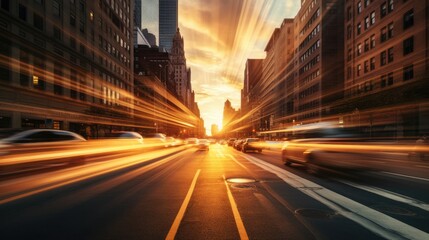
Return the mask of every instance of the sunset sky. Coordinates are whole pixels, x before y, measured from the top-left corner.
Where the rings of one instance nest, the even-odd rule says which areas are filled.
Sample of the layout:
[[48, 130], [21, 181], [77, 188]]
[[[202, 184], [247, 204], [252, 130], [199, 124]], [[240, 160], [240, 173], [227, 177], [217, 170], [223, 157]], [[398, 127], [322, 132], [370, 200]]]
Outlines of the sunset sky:
[[[179, 27], [185, 43], [185, 53], [188, 67], [192, 70], [192, 87], [195, 92], [201, 115], [205, 122], [206, 131], [209, 135], [211, 125], [216, 124], [221, 128], [224, 102], [228, 99], [232, 102], [232, 106], [236, 109], [240, 108], [240, 94], [243, 84], [245, 62], [249, 58], [265, 58], [264, 49], [274, 29], [280, 25], [284, 18], [294, 18], [299, 8], [300, 0], [179, 0]], [[158, 0], [143, 0], [143, 27], [158, 36], [157, 16]]]

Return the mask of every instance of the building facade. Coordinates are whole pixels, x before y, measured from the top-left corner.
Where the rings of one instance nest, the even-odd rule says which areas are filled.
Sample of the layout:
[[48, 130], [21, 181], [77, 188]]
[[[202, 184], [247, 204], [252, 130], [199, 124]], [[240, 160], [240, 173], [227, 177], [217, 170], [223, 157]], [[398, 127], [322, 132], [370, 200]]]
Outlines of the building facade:
[[311, 0], [302, 2], [301, 8], [295, 18], [296, 36], [297, 40], [295, 48], [296, 60], [297, 64], [296, 68], [297, 80], [296, 96], [294, 105], [296, 116], [296, 122], [303, 123], [307, 123], [323, 121], [327, 117], [336, 113], [332, 105], [335, 101], [342, 98], [344, 85], [343, 79], [344, 63], [343, 59], [344, 53], [344, 42], [343, 44], [344, 26], [343, 22], [344, 16], [344, 1], [330, 0]]
[[176, 31], [178, 27], [178, 0], [159, 0], [159, 47], [164, 50], [170, 52], [173, 46], [173, 39], [176, 34]]
[[345, 123], [349, 125], [358, 125], [370, 133], [382, 136], [413, 136], [421, 134], [429, 130], [428, 98], [429, 80], [428, 50], [429, 40], [429, 19], [428, 15], [429, 1], [410, 0], [406, 1], [380, 0], [347, 1], [345, 8], [346, 15], [344, 21], [346, 28], [344, 46], [346, 50], [344, 57], [345, 65], [345, 96], [346, 100], [343, 106], [343, 112], [350, 112], [344, 118]]
[[173, 43], [170, 55], [173, 68], [173, 72], [176, 85], [176, 91], [180, 100], [187, 106], [190, 106], [190, 93], [191, 85], [190, 87], [191, 79], [191, 71], [187, 68], [184, 47], [184, 40], [180, 33], [178, 28], [177, 31], [172, 42]]
[[19, 1], [1, 0], [0, 17], [0, 72], [1, 103], [0, 111], [2, 128], [55, 128], [72, 130], [88, 137], [98, 137], [108, 130], [114, 128], [135, 127], [133, 121], [134, 114], [133, 99], [133, 15], [134, 1], [104, 1], [61, 1], [57, 0], [47, 1]]

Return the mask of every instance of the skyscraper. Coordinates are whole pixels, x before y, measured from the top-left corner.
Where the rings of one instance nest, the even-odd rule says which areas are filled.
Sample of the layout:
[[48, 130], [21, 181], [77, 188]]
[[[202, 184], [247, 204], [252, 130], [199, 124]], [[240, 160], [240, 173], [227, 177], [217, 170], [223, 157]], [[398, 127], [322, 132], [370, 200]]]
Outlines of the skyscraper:
[[178, 0], [159, 0], [159, 43], [160, 49], [164, 49], [170, 53], [172, 46], [172, 42], [175, 34], [178, 27]]
[[141, 12], [142, 0], [135, 0], [134, 7], [134, 16], [135, 26], [139, 29], [141, 30], [142, 28], [142, 16]]

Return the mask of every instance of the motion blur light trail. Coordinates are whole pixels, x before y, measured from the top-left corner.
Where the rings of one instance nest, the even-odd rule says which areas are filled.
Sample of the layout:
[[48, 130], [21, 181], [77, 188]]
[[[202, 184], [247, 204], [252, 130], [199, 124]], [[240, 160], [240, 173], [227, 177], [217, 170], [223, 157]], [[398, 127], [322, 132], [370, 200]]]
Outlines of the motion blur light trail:
[[[174, 126], [183, 127], [195, 127], [198, 118], [181, 102], [172, 94], [165, 89], [157, 78], [152, 76], [138, 76], [136, 80], [138, 84], [145, 87], [144, 90], [138, 87], [134, 88], [129, 88], [122, 83], [120, 84], [109, 82], [99, 77], [82, 72], [77, 73], [80, 77], [79, 81], [68, 77], [64, 77], [40, 67], [12, 58], [0, 54], [0, 64], [7, 65], [28, 73], [28, 77], [33, 78], [30, 88], [17, 85], [15, 86], [0, 84], [0, 91], [6, 93], [13, 89], [21, 95], [30, 97], [37, 94], [37, 96], [46, 98], [48, 101], [54, 97], [57, 100], [80, 105], [82, 101], [78, 99], [74, 99], [64, 94], [57, 94], [53, 96], [48, 92], [36, 88], [37, 84], [40, 82], [54, 86], [59, 86], [63, 89], [73, 90], [88, 96], [88, 101], [85, 101], [85, 105], [90, 109], [83, 112], [68, 111], [63, 109], [57, 109], [50, 107], [41, 107], [37, 105], [17, 99], [5, 99], [0, 106], [0, 110], [9, 111], [16, 111], [18, 108], [22, 113], [45, 116], [46, 115], [41, 113], [48, 113], [57, 118], [65, 118], [70, 121], [80, 122], [84, 119], [92, 124], [101, 124], [110, 125], [113, 123], [122, 126], [144, 128], [153, 128], [153, 122], [166, 123]], [[134, 91], [145, 97], [135, 97]], [[116, 118], [108, 117], [113, 113]], [[94, 114], [87, 111], [95, 111]], [[98, 98], [101, 102], [96, 101]], [[151, 123], [147, 122], [150, 119]], [[89, 99], [96, 99], [92, 101]]]
[[62, 144], [64, 143], [55, 144], [44, 147], [33, 147], [29, 146], [21, 147], [12, 147], [9, 149], [3, 149], [0, 151], [9, 151], [8, 155], [2, 156], [2, 161], [0, 161], [0, 166], [3, 167], [19, 164], [25, 164], [35, 162], [44, 161], [48, 162], [53, 159], [66, 159], [72, 157], [89, 157], [98, 154], [106, 154], [118, 152], [135, 151], [146, 151], [155, 148], [165, 147], [165, 143], [158, 143], [138, 144], [137, 141], [131, 140], [107, 140], [93, 140], [85, 142]]
[[[21, 178], [14, 180], [9, 180], [0, 182], [0, 204], [2, 204], [60, 187], [80, 181], [92, 178], [128, 167], [172, 154], [179, 151], [184, 150], [184, 147], [179, 148], [165, 149], [149, 152], [137, 154], [120, 158], [112, 158], [112, 159], [85, 165], [48, 173]], [[99, 190], [101, 191], [115, 186], [125, 181], [126, 181], [169, 161], [170, 161], [178, 156], [177, 154], [153, 163], [149, 165], [140, 167], [127, 173], [114, 178], [104, 184]], [[184, 154], [188, 151], [184, 151], [178, 154], [180, 155]]]

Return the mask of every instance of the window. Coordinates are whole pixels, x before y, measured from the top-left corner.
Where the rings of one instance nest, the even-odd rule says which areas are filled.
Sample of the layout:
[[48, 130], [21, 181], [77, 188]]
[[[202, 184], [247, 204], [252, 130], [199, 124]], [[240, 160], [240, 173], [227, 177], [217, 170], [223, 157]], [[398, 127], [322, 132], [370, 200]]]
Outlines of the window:
[[81, 20], [79, 24], [79, 29], [81, 33], [85, 33], [85, 25], [83, 21]]
[[386, 52], [384, 51], [380, 53], [380, 65], [383, 66], [386, 64]]
[[381, 18], [385, 17], [387, 14], [387, 4], [388, 3], [384, 2], [380, 5], [380, 14]]
[[30, 77], [26, 74], [28, 73], [23, 73], [25, 72], [21, 73], [20, 74], [20, 82], [21, 86], [23, 86], [28, 87], [29, 83], [29, 81]]
[[62, 32], [59, 28], [54, 26], [53, 31], [54, 39], [58, 40], [62, 40]]
[[9, 11], [10, 5], [9, 0], [1, 0], [1, 8], [7, 11]]
[[375, 70], [375, 57], [372, 57], [370, 60], [370, 70], [372, 70], [370, 71]]
[[373, 12], [375, 11], [371, 12], [370, 17], [371, 19], [370, 23], [371, 25], [375, 24], [376, 19], [375, 18], [375, 12]]
[[382, 29], [381, 27], [380, 39], [381, 43], [385, 42], [387, 39], [387, 27], [383, 27]]
[[386, 75], [382, 75], [380, 78], [380, 85], [382, 88], [386, 86], [387, 80], [387, 76]]
[[369, 39], [365, 39], [364, 44], [364, 50], [365, 52], [369, 51], [370, 47], [369, 43]]
[[413, 52], [414, 46], [414, 38], [412, 37], [409, 38], [404, 40], [403, 43], [403, 55], [406, 55], [412, 52]]
[[359, 15], [362, 11], [362, 4], [360, 0], [357, 4], [357, 12]]
[[358, 23], [357, 26], [357, 35], [360, 35], [361, 33], [361, 23]]
[[375, 34], [373, 34], [372, 36], [371, 34], [370, 41], [370, 45], [371, 49], [375, 48], [376, 41], [375, 43], [376, 39], [375, 41]]
[[35, 13], [33, 15], [33, 23], [34, 27], [42, 31], [43, 31], [44, 24], [43, 22], [43, 18]]
[[20, 4], [19, 5], [19, 18], [24, 21], [28, 20], [27, 19], [27, 8], [24, 6]]
[[74, 13], [70, 13], [70, 25], [72, 26], [76, 26], [76, 17]]
[[364, 63], [364, 73], [367, 73], [369, 70], [369, 62], [367, 59]]
[[54, 16], [59, 17], [61, 16], [61, 6], [59, 2], [57, 1], [59, 0], [53, 0], [52, 4], [53, 14]]
[[44, 90], [45, 88], [45, 83], [39, 76], [33, 75], [33, 85], [35, 89]]
[[368, 16], [366, 17], [365, 18], [365, 24], [364, 27], [365, 25], [365, 30], [369, 28], [370, 24], [370, 20]]
[[393, 11], [394, 9], [394, 0], [388, 0], [388, 11], [389, 13]]
[[364, 0], [364, 6], [366, 7], [370, 4], [370, 0]]
[[388, 79], [387, 83], [389, 86], [393, 84], [394, 80], [393, 76], [393, 72], [390, 72], [388, 75]]
[[76, 40], [72, 37], [70, 37], [70, 47], [74, 49], [76, 49]]
[[387, 53], [388, 57], [388, 61], [389, 63], [393, 62], [394, 58], [394, 56], [393, 47], [392, 47], [388, 49]]
[[359, 43], [357, 46], [357, 56], [360, 56], [362, 52], [362, 44]]
[[403, 19], [403, 28], [404, 30], [409, 28], [409, 27], [413, 26], [414, 22], [414, 16], [413, 9], [410, 10], [404, 14]]
[[351, 39], [352, 35], [352, 28], [349, 24], [349, 26], [347, 26], [347, 39]]
[[350, 5], [347, 9], [347, 21], [350, 21], [352, 18], [352, 10]]
[[389, 22], [388, 29], [388, 33], [387, 35], [388, 39], [392, 38], [393, 36], [393, 30], [394, 26], [392, 21], [390, 24]]
[[413, 69], [413, 65], [408, 65], [410, 66], [405, 66], [403, 69], [403, 80], [405, 81], [413, 79], [414, 75]]

